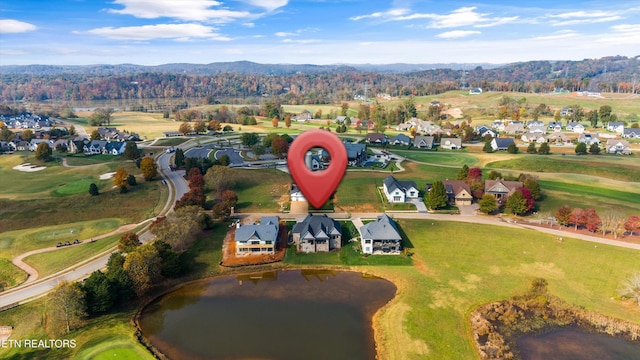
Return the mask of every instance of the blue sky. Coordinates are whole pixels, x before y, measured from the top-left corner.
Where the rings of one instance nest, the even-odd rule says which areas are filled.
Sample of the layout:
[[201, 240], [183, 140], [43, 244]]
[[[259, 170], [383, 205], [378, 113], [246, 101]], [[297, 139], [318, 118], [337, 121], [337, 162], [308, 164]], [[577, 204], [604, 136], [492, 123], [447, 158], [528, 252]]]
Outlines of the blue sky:
[[534, 60], [577, 60], [613, 55], [640, 56], [640, 1], [561, 1], [533, 0], [485, 2], [400, 0], [395, 1], [357, 0], [338, 1], [254, 0], [227, 1], [221, 0], [72, 0], [66, 1], [14, 0], [0, 2], [0, 65], [19, 64], [45, 64], [70, 65], [131, 63], [149, 65], [181, 62], [194, 63], [246, 60], [264, 63], [327, 64], [350, 63], [501, 63]]

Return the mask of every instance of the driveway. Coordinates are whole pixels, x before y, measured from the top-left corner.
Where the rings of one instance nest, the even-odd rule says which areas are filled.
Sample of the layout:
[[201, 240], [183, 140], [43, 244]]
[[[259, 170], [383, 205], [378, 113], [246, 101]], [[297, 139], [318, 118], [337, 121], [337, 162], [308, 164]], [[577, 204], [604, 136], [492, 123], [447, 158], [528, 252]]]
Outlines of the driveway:
[[412, 199], [414, 200], [409, 200], [409, 202], [415, 205], [417, 209], [418, 213], [427, 213], [427, 208], [425, 204], [422, 200], [423, 199]]
[[460, 215], [465, 216], [472, 216], [476, 215], [476, 211], [479, 207], [477, 203], [473, 203], [472, 205], [460, 205], [458, 206], [460, 213]]

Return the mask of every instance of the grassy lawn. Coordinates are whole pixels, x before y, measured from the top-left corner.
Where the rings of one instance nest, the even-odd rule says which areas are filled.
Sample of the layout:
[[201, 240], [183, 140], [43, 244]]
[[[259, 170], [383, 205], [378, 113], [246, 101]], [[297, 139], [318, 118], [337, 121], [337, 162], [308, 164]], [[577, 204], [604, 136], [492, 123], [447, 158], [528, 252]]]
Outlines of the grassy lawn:
[[192, 139], [191, 138], [177, 137], [172, 137], [170, 138], [162, 138], [158, 139], [154, 142], [154, 146], [176, 146], [184, 143]]
[[238, 201], [236, 209], [242, 212], [249, 212], [256, 211], [260, 212], [271, 211], [281, 211], [280, 203], [288, 202], [289, 187], [291, 180], [289, 175], [281, 171], [274, 169], [235, 169], [237, 182], [234, 189], [238, 195]]
[[631, 164], [625, 161], [619, 161], [621, 157], [617, 156], [604, 155], [598, 156], [555, 156], [522, 156], [514, 159], [492, 162], [486, 165], [490, 168], [501, 168], [534, 172], [546, 172], [569, 173], [598, 176], [623, 181], [637, 181], [640, 177], [640, 163], [635, 159], [635, 164]]
[[[136, 133], [140, 135], [141, 139], [151, 139], [163, 136], [165, 131], [177, 131], [180, 123], [169, 119], [164, 119], [162, 113], [129, 112], [125, 111], [117, 111], [112, 114], [112, 119], [109, 127], [115, 127], [122, 131], [128, 131], [132, 133]], [[90, 117], [93, 112], [78, 112], [78, 116], [83, 117]], [[88, 127], [85, 122], [84, 126], [89, 134], [98, 127]], [[71, 119], [70, 121], [81, 123], [79, 121]]]
[[475, 358], [475, 352], [469, 339], [468, 315], [477, 305], [506, 298], [524, 291], [533, 278], [542, 277], [548, 280], [550, 292], [571, 303], [608, 315], [640, 323], [640, 309], [631, 303], [616, 301], [617, 289], [623, 280], [639, 269], [640, 252], [600, 245], [596, 247], [591, 243], [569, 239], [559, 243], [554, 236], [529, 231], [481, 225], [468, 226], [446, 222], [426, 222], [417, 220], [402, 220], [400, 225], [415, 247], [413, 258], [416, 267], [384, 267], [366, 268], [374, 273], [394, 280], [399, 286], [399, 297], [391, 306], [384, 310], [379, 319], [386, 354], [388, 359], [466, 359]]
[[461, 167], [466, 164], [467, 166], [472, 167], [478, 163], [478, 159], [472, 155], [463, 152], [445, 151], [436, 151], [438, 152], [431, 151], [409, 150], [392, 150], [393, 153], [404, 157], [408, 159], [432, 164], [452, 166]]
[[154, 358], [135, 338], [134, 331], [130, 325], [129, 320], [133, 314], [133, 310], [127, 310], [120, 313], [105, 315], [93, 319], [84, 327], [63, 335], [51, 335], [46, 333], [45, 306], [45, 299], [39, 299], [22, 306], [0, 313], [0, 323], [4, 325], [10, 325], [14, 327], [11, 339], [21, 340], [28, 339], [72, 339], [76, 341], [76, 347], [59, 349], [5, 348], [0, 348], [0, 358], [13, 360], [26, 359], [112, 359], [150, 360]]
[[66, 154], [67, 164], [71, 166], [82, 166], [91, 165], [102, 164], [115, 161], [119, 162], [123, 161], [122, 156], [104, 155], [103, 154], [87, 156], [83, 154]]
[[[68, 247], [64, 247], [53, 251], [32, 255], [24, 259], [24, 262], [36, 269], [40, 277], [44, 277], [65, 269], [90, 258], [116, 245], [122, 234], [118, 234], [106, 238], [100, 239], [92, 243], [88, 242]], [[140, 228], [130, 231], [137, 232]]]
[[14, 287], [26, 281], [27, 277], [27, 273], [26, 273], [12, 264], [11, 260], [4, 258], [0, 258], [0, 291]]

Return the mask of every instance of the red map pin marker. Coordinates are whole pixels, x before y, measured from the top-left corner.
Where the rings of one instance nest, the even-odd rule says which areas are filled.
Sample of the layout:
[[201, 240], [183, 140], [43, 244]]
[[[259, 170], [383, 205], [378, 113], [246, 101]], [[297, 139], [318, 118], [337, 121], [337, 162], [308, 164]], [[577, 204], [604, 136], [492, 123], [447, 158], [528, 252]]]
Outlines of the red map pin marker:
[[[288, 152], [288, 168], [293, 179], [305, 197], [313, 207], [318, 208], [323, 206], [336, 189], [344, 175], [347, 164], [347, 154], [345, 146], [338, 137], [327, 131], [321, 130], [311, 130], [303, 133], [297, 137], [292, 143]], [[315, 147], [319, 147], [325, 149], [330, 155], [331, 160], [328, 169], [317, 171], [311, 171], [305, 164], [305, 156], [308, 151]]]

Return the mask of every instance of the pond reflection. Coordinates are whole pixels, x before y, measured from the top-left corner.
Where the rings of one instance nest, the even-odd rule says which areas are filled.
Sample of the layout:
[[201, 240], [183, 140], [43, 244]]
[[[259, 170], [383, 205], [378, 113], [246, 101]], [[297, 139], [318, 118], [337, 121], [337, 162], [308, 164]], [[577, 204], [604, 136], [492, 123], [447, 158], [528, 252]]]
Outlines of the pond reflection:
[[217, 278], [190, 284], [166, 295], [152, 303], [144, 309], [140, 319], [140, 326], [145, 337], [164, 354], [173, 359], [372, 359], [376, 356], [370, 319], [376, 311], [394, 297], [396, 289], [391, 282], [379, 278], [351, 272], [340, 272], [328, 270], [298, 270], [294, 271], [278, 271]]

